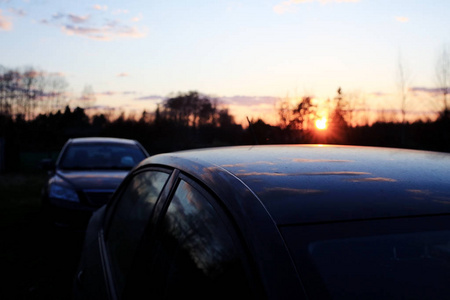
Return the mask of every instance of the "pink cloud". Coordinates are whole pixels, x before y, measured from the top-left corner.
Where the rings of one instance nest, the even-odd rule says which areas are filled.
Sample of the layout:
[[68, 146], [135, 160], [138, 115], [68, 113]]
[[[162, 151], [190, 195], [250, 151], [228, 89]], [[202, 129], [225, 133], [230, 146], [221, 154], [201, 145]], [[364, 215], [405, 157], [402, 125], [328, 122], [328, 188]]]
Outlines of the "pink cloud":
[[90, 27], [71, 25], [63, 25], [62, 28], [63, 32], [69, 35], [77, 35], [86, 37], [91, 39], [98, 40], [106, 41], [113, 40], [120, 38], [141, 38], [145, 36], [144, 32], [135, 27], [128, 26], [124, 25], [119, 25], [115, 24], [109, 24], [99, 27]]
[[0, 30], [8, 31], [12, 29], [12, 23], [9, 18], [6, 17], [2, 15], [2, 11], [0, 9]]
[[[41, 20], [41, 23], [51, 26], [56, 26], [60, 28], [64, 34], [80, 36], [99, 41], [108, 41], [126, 38], [141, 38], [146, 36], [146, 29], [135, 27], [133, 22], [139, 21], [142, 17], [140, 14], [137, 19], [130, 20], [110, 19], [100, 18], [97, 12], [90, 15], [85, 15], [58, 13], [49, 18]], [[92, 6], [96, 10], [106, 10], [107, 6], [96, 5]], [[128, 11], [122, 10], [121, 13], [125, 13]]]
[[142, 14], [141, 14], [137, 15], [137, 16], [132, 18], [131, 21], [136, 22], [137, 22], [141, 21], [143, 17]]
[[409, 22], [409, 18], [407, 17], [402, 16], [398, 16], [394, 18], [399, 22], [404, 23]]
[[106, 11], [108, 8], [106, 5], [102, 5], [96, 4], [97, 5], [93, 5], [93, 8], [96, 10]]
[[78, 24], [87, 22], [89, 19], [90, 18], [89, 15], [85, 16], [80, 16], [72, 14], [68, 14], [67, 17], [72, 23], [74, 23]]

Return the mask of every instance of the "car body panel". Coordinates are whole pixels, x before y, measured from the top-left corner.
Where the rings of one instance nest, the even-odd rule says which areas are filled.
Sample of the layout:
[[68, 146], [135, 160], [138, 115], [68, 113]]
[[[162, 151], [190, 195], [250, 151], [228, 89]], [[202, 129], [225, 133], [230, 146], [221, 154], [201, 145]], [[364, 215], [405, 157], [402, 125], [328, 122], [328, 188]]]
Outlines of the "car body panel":
[[[323, 224], [356, 224], [361, 221], [372, 222], [398, 218], [407, 220], [411, 217], [450, 215], [450, 154], [382, 148], [339, 146], [307, 145], [284, 146], [248, 146], [205, 149], [155, 155], [142, 161], [122, 183], [117, 195], [133, 174], [156, 168], [167, 168], [174, 171], [171, 179], [155, 209], [152, 220], [155, 224], [167, 205], [166, 201], [180, 176], [186, 176], [195, 181], [215, 198], [234, 224], [262, 290], [263, 299], [306, 299], [315, 293], [309, 294], [310, 287], [305, 288], [304, 283], [311, 284], [304, 277], [305, 271], [299, 263], [295, 248], [287, 245], [284, 234], [289, 233], [289, 243], [296, 239], [289, 228], [311, 228]], [[105, 221], [111, 208], [95, 213], [91, 221], [102, 226], [90, 226], [86, 244], [98, 247], [95, 251], [86, 246], [83, 255], [94, 261], [102, 261], [102, 270], [108, 270], [108, 259], [105, 253], [93, 259], [96, 253], [107, 250], [101, 249], [103, 234], [97, 234], [107, 228]], [[109, 275], [102, 278], [104, 286], [115, 287]], [[121, 296], [105, 291], [100, 298], [109, 299]], [[83, 297], [89, 297], [89, 290], [78, 292]], [[87, 266], [80, 262], [79, 272]], [[94, 276], [91, 281], [100, 280]], [[114, 198], [109, 204], [114, 205]]]
[[[195, 160], [204, 164], [204, 168], [213, 163], [236, 176], [252, 190], [264, 204], [278, 224], [311, 223], [328, 221], [406, 216], [441, 213], [450, 213], [450, 194], [448, 190], [448, 180], [450, 176], [450, 154], [433, 152], [383, 148], [334, 146], [307, 146], [279, 146], [222, 148], [202, 151], [177, 153], [178, 157]], [[151, 160], [167, 160], [162, 157]]]
[[72, 171], [58, 170], [54, 175], [59, 176], [64, 180], [65, 180], [74, 186], [78, 189], [88, 190], [92, 189], [93, 190], [115, 190], [122, 181], [129, 171], [111, 171], [103, 170], [81, 171]]
[[[79, 264], [83, 266], [82, 270], [78, 270], [75, 276], [75, 285], [73, 299], [106, 299], [104, 292], [108, 289], [105, 283], [105, 280], [88, 280], [94, 278], [99, 278], [103, 279], [104, 277], [103, 263], [102, 262], [98, 235], [102, 228], [102, 222], [103, 218], [99, 217], [103, 215], [106, 207], [104, 206], [94, 212], [89, 222], [89, 227], [91, 230], [87, 231], [84, 240], [82, 252], [90, 252], [90, 255], [83, 255]], [[83, 291], [90, 291], [90, 294], [84, 293], [80, 293]]]

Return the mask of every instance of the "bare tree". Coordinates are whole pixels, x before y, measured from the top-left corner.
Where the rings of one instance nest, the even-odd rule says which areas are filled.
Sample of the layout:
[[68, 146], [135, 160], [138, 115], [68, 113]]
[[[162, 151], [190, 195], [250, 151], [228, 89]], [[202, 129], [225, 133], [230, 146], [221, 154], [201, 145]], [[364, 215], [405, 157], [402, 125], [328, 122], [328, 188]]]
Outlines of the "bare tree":
[[44, 92], [43, 96], [41, 100], [41, 111], [44, 113], [52, 113], [62, 109], [66, 106], [68, 101], [66, 92], [68, 84], [64, 77], [58, 74], [52, 73], [54, 74], [46, 74], [45, 79], [45, 83], [43, 88]]
[[10, 70], [2, 66], [0, 66], [0, 114], [3, 115], [11, 116], [13, 112], [12, 111], [12, 104], [10, 100], [10, 96], [11, 92], [10, 89], [10, 84], [12, 80], [12, 76], [10, 76]]
[[2, 72], [0, 79], [0, 88], [1, 96], [0, 94], [1, 101], [0, 99], [1, 107], [1, 113], [5, 115], [12, 116], [16, 114], [17, 112], [16, 106], [20, 88], [20, 80], [21, 74], [17, 71], [4, 68], [3, 67]]
[[78, 106], [84, 108], [88, 108], [94, 105], [96, 101], [96, 97], [93, 89], [91, 85], [85, 85], [85, 86], [82, 92], [81, 96], [78, 100]]
[[291, 106], [289, 96], [286, 96], [286, 97], [277, 103], [277, 107], [279, 118], [279, 126], [283, 129], [287, 128], [292, 118], [292, 114], [293, 110]]
[[343, 128], [348, 126], [349, 124], [348, 119], [352, 117], [351, 116], [353, 109], [350, 108], [349, 103], [346, 97], [345, 98], [341, 88], [340, 86], [337, 91], [337, 95], [334, 99], [335, 101], [335, 105], [334, 110], [331, 115], [331, 121], [330, 119], [331, 124], [338, 128]]
[[48, 104], [54, 102], [59, 102], [58, 109], [62, 109], [65, 96], [65, 91], [67, 84], [62, 77], [55, 77], [45, 72], [39, 71], [31, 67], [28, 67], [21, 70], [11, 70], [0, 66], [0, 114], [12, 116], [20, 116], [26, 119], [31, 119], [35, 117], [37, 113], [50, 113], [55, 104]]
[[411, 77], [409, 72], [406, 68], [402, 59], [401, 55], [399, 55], [397, 68], [397, 85], [399, 90], [401, 103], [401, 121], [402, 125], [400, 138], [402, 144], [406, 144], [406, 117], [408, 101], [409, 85], [410, 87]]
[[448, 95], [450, 91], [450, 54], [447, 46], [444, 46], [438, 58], [436, 65], [436, 78], [439, 92], [442, 97], [443, 111], [443, 117], [446, 118], [450, 117], [450, 113], [448, 103]]
[[1, 113], [13, 116], [20, 116], [26, 119], [34, 117], [37, 105], [37, 99], [42, 95], [42, 78], [41, 73], [30, 67], [28, 67], [22, 71], [18, 70], [10, 70], [2, 67], [2, 73], [0, 77], [0, 103]]
[[38, 71], [31, 67], [27, 67], [22, 73], [22, 94], [20, 98], [22, 99], [22, 113], [27, 120], [31, 119], [35, 117], [36, 112], [38, 105], [38, 101], [43, 95], [44, 91], [45, 79], [43, 73]]
[[397, 69], [397, 86], [400, 94], [400, 98], [401, 102], [400, 103], [402, 119], [401, 118], [402, 124], [405, 124], [406, 122], [407, 103], [408, 99], [407, 100], [408, 95], [409, 87], [411, 79], [409, 72], [406, 68], [402, 59], [401, 55], [399, 55]]
[[313, 102], [311, 97], [303, 97], [300, 102], [296, 105], [292, 111], [292, 117], [289, 125], [291, 128], [296, 129], [303, 131], [311, 128], [313, 121], [316, 116], [317, 112], [317, 106]]

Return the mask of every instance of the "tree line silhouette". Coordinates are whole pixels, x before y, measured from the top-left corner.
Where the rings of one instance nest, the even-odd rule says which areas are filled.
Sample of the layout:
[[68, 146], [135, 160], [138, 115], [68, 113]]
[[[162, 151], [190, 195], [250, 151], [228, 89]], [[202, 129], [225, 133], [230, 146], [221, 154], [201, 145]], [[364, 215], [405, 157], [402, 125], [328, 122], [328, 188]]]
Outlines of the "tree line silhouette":
[[[59, 151], [68, 138], [93, 136], [118, 137], [138, 140], [151, 154], [204, 147], [235, 145], [316, 143], [365, 145], [433, 150], [450, 152], [450, 119], [447, 106], [435, 121], [397, 122], [378, 121], [370, 125], [352, 125], [352, 110], [340, 87], [329, 109], [327, 130], [317, 130], [313, 123], [318, 117], [318, 108], [311, 97], [302, 97], [293, 106], [287, 101], [281, 101], [278, 106], [279, 123], [275, 126], [265, 123], [263, 119], [251, 120], [246, 128], [236, 123], [233, 116], [218, 100], [195, 91], [184, 92], [173, 95], [159, 104], [154, 112], [143, 111], [140, 116], [126, 116], [124, 112], [115, 117], [99, 112], [93, 114], [80, 107], [71, 108], [64, 97], [63, 83], [59, 77], [50, 76], [51, 80], [42, 73], [28, 69], [22, 72], [8, 70], [0, 75], [0, 150], [4, 149], [4, 170], [19, 170], [21, 163], [20, 153], [35, 152], [50, 156]], [[90, 91], [82, 96], [89, 98]]]

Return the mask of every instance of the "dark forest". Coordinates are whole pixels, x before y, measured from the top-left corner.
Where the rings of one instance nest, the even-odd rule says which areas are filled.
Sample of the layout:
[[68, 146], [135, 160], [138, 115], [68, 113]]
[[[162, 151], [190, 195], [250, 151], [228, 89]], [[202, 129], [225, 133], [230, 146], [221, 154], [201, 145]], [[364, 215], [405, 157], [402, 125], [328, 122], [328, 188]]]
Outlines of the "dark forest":
[[[69, 106], [65, 94], [66, 83], [63, 78], [46, 75], [33, 69], [27, 69], [22, 71], [3, 70], [0, 82], [0, 171], [6, 172], [37, 168], [40, 160], [46, 158], [55, 159], [63, 144], [70, 138], [95, 136], [104, 137], [118, 137], [138, 140], [150, 154], [206, 147], [241, 145], [276, 144], [308, 144], [312, 143], [393, 147], [450, 152], [450, 116], [447, 104], [447, 93], [443, 93], [444, 107], [435, 120], [407, 122], [403, 116], [402, 121], [378, 121], [369, 125], [351, 125], [352, 110], [345, 96], [339, 87], [328, 117], [328, 126], [326, 130], [317, 130], [314, 125], [318, 108], [311, 97], [300, 98], [294, 106], [279, 105], [278, 109], [279, 121], [277, 126], [267, 124], [263, 119], [249, 120], [247, 126], [237, 124], [227, 108], [222, 107], [218, 100], [194, 91], [172, 95], [157, 106], [156, 110], [151, 112], [143, 111], [140, 116], [127, 116], [124, 112], [115, 115]], [[91, 106], [96, 101], [92, 88], [87, 87], [83, 92], [80, 102]]]

